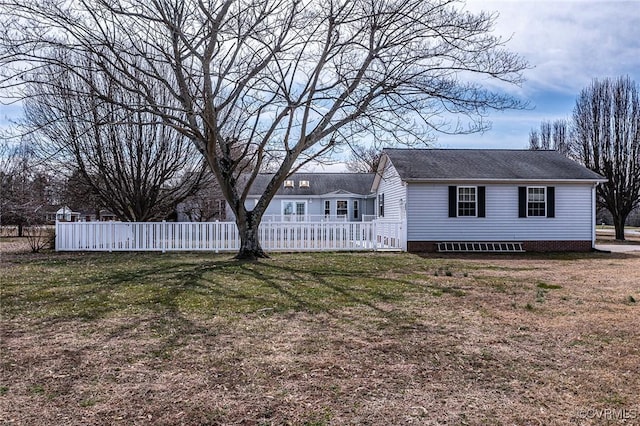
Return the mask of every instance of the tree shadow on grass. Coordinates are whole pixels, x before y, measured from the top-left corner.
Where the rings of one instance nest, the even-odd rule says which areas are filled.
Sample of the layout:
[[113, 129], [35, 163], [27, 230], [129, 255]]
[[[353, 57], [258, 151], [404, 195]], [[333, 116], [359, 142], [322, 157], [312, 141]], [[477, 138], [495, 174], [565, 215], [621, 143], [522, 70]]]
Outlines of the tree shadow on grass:
[[[44, 365], [54, 356], [65, 358], [69, 366], [67, 385], [49, 385], [62, 395], [74, 393], [74, 380], [82, 382], [83, 376], [102, 375], [95, 357], [112, 356], [111, 365], [163, 369], [166, 362], [176, 362], [167, 368], [180, 368], [199, 359], [186, 354], [194, 347], [206, 352], [207, 370], [222, 371], [228, 386], [246, 378], [235, 378], [237, 365], [260, 345], [254, 341], [267, 339], [283, 327], [299, 324], [298, 320], [286, 321], [292, 315], [301, 314], [303, 335], [297, 346], [304, 355], [309, 353], [308, 345], [315, 345], [317, 351], [324, 351], [326, 340], [335, 339], [331, 345], [360, 347], [367, 344], [368, 355], [386, 359], [388, 351], [405, 351], [409, 357], [413, 348], [388, 341], [417, 335], [432, 336], [448, 331], [420, 318], [410, 309], [400, 306], [406, 300], [416, 295], [428, 301], [433, 288], [448, 288], [448, 283], [430, 279], [424, 270], [424, 281], [411, 270], [390, 271], [393, 261], [388, 264], [372, 262], [381, 267], [375, 271], [367, 261], [360, 265], [351, 264], [350, 259], [340, 258], [341, 266], [332, 265], [338, 256], [310, 256], [301, 260], [307, 264], [298, 264], [296, 256], [287, 256], [255, 263], [197, 255], [168, 256], [155, 254], [135, 256], [136, 262], [125, 264], [131, 256], [119, 255], [104, 259], [95, 256], [75, 257], [66, 265], [71, 267], [69, 281], [48, 283], [45, 279], [25, 291], [43, 292], [32, 301], [25, 299], [9, 300], [15, 307], [10, 314], [15, 318], [24, 317], [29, 320], [28, 333], [54, 342], [74, 340], [69, 347], [48, 348], [49, 354], [35, 361]], [[107, 380], [117, 381], [118, 373], [107, 372]], [[58, 339], [59, 330], [76, 336]], [[72, 373], [75, 366], [81, 366], [82, 374]], [[322, 337], [314, 336], [317, 329]]]
[[[181, 345], [186, 336], [215, 332], [202, 324], [213, 318], [228, 320], [233, 317], [301, 312], [315, 314], [327, 313], [334, 317], [349, 316], [348, 310], [361, 309], [371, 312], [371, 318], [392, 322], [398, 327], [415, 328], [416, 318], [403, 309], [395, 309], [394, 304], [419, 294], [431, 297], [434, 290], [448, 294], [449, 285], [430, 281], [426, 276], [418, 282], [405, 271], [392, 274], [385, 270], [373, 270], [367, 262], [360, 266], [351, 264], [349, 259], [328, 256], [304, 257], [302, 265], [296, 265], [295, 257], [257, 262], [243, 262], [219, 257], [211, 259], [208, 255], [182, 254], [174, 256], [154, 254], [131, 255], [123, 254], [104, 256], [90, 254], [86, 256], [72, 256], [67, 261], [53, 260], [56, 267], [70, 267], [70, 274], [79, 273], [67, 281], [50, 283], [45, 280], [9, 298], [8, 314], [13, 317], [28, 316], [32, 324], [44, 330], [57, 323], [79, 320], [87, 324], [100, 324], [102, 319], [122, 318], [122, 321], [112, 321], [105, 338], [110, 339], [146, 332], [153, 327], [159, 353], [167, 353]], [[329, 260], [340, 260], [344, 264], [334, 268]], [[51, 266], [51, 260], [42, 263]]]
[[425, 284], [419, 285], [399, 274], [393, 277], [383, 276], [385, 271], [371, 271], [364, 267], [347, 266], [340, 270], [332, 270], [330, 266], [314, 265], [305, 269], [272, 261], [255, 262], [243, 262], [227, 259], [202, 260], [202, 256], [190, 256], [167, 257], [159, 261], [164, 255], [152, 255], [134, 256], [135, 263], [127, 265], [132, 256], [119, 254], [114, 256], [74, 256], [69, 259], [43, 260], [43, 265], [54, 267], [70, 267], [69, 275], [77, 272], [78, 276], [65, 278], [63, 282], [44, 281], [24, 289], [10, 302], [9, 313], [19, 314], [28, 301], [35, 307], [41, 305], [40, 315], [46, 317], [78, 318], [91, 320], [114, 314], [140, 309], [155, 312], [168, 312], [184, 310], [194, 315], [231, 314], [246, 314], [264, 309], [279, 312], [290, 310], [316, 312], [327, 311], [344, 306], [363, 306], [376, 311], [382, 311], [379, 304], [401, 300], [406, 294], [422, 290]]

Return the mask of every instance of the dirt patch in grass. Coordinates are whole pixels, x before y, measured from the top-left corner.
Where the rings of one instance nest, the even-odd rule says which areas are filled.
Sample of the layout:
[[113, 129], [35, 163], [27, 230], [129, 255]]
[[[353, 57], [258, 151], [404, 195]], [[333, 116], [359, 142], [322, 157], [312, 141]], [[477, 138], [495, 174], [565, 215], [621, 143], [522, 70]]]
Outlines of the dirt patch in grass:
[[25, 425], [80, 424], [198, 425], [203, 424], [604, 424], [633, 423], [640, 419], [640, 329], [636, 324], [640, 315], [640, 295], [640, 255], [594, 254], [423, 257], [406, 254], [282, 254], [257, 264], [243, 264], [207, 254], [102, 254], [18, 255], [3, 263], [2, 290], [0, 422]]

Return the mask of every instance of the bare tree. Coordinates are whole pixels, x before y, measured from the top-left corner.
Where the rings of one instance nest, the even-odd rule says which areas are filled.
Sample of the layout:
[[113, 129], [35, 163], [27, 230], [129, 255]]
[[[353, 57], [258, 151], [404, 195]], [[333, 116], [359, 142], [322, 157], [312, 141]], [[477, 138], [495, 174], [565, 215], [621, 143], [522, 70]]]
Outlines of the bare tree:
[[609, 181], [597, 187], [600, 204], [612, 214], [615, 228], [616, 239], [625, 240], [624, 228], [627, 217], [640, 203], [640, 87], [628, 77], [621, 77], [616, 79], [593, 80], [590, 86], [582, 90], [576, 102], [573, 114], [573, 123], [575, 127], [575, 136], [576, 152], [579, 159], [586, 167], [606, 177]]
[[16, 225], [18, 229], [18, 236], [22, 238], [24, 226], [36, 225], [44, 222], [46, 208], [49, 204], [51, 192], [50, 187], [53, 180], [42, 168], [38, 167], [32, 143], [27, 140], [23, 140], [18, 143], [12, 143], [7, 139], [0, 139], [0, 225]]
[[[81, 0], [70, 2], [59, 0], [3, 0], [8, 17], [0, 23], [0, 55], [5, 89], [32, 79], [42, 65], [53, 63], [82, 78], [102, 73], [144, 104], [134, 106], [113, 97], [101, 87], [91, 87], [102, 101], [148, 111], [192, 140], [215, 175], [238, 224], [241, 242], [238, 258], [264, 257], [258, 238], [258, 227], [265, 209], [287, 176], [309, 161], [330, 153], [341, 144], [354, 142], [366, 135], [385, 135], [401, 142], [425, 140], [431, 132], [463, 133], [484, 130], [488, 124], [483, 119], [489, 111], [523, 106], [504, 92], [487, 90], [482, 84], [486, 77], [508, 83], [520, 83], [525, 61], [504, 49], [505, 41], [491, 34], [497, 15], [488, 13], [472, 14], [462, 10], [457, 0], [329, 0], [325, 2], [280, 0]], [[244, 204], [258, 172], [267, 160], [276, 172], [251, 211]], [[66, 61], [69, 52], [87, 57], [86, 62]], [[469, 118], [466, 127], [447, 120], [451, 116]]]
[[552, 149], [552, 126], [551, 122], [547, 121], [543, 121], [540, 125], [540, 130], [531, 130], [529, 140], [529, 149], [534, 150], [547, 150]]
[[532, 150], [538, 150], [542, 149], [540, 143], [540, 136], [537, 130], [532, 130], [530, 131], [529, 138], [529, 149]]
[[553, 121], [553, 148], [563, 155], [568, 157], [572, 157], [570, 124], [568, 120], [562, 119]]
[[86, 211], [94, 209], [96, 218], [100, 218], [100, 211], [107, 208], [93, 190], [90, 184], [84, 176], [81, 171], [76, 168], [70, 171], [65, 171], [66, 180], [60, 203], [69, 207], [73, 210], [82, 210]]
[[374, 146], [356, 145], [352, 147], [352, 153], [351, 158], [347, 163], [347, 167], [349, 171], [357, 173], [372, 173], [377, 171], [382, 155], [382, 150]]
[[198, 222], [206, 222], [214, 220], [226, 220], [226, 202], [212, 173], [207, 173], [204, 178], [204, 182], [200, 189], [181, 202], [177, 207], [177, 213], [185, 215], [189, 221]]
[[540, 145], [542, 150], [547, 150], [551, 149], [552, 139], [552, 130], [551, 132], [552, 126], [549, 121], [543, 121], [540, 125]]
[[529, 137], [529, 150], [555, 150], [566, 156], [570, 156], [571, 148], [570, 139], [569, 122], [563, 119], [559, 119], [552, 122], [548, 121], [541, 122], [539, 130], [531, 129]]
[[[101, 74], [85, 75], [83, 68], [75, 73], [69, 73], [57, 66], [51, 65], [41, 70], [37, 81], [32, 81], [27, 88], [29, 96], [25, 103], [25, 111], [28, 124], [34, 131], [43, 136], [40, 141], [41, 154], [67, 173], [73, 185], [79, 186], [76, 196], [97, 202], [92, 208], [106, 207], [123, 221], [143, 221], [165, 219], [181, 201], [199, 190], [205, 167], [193, 144], [183, 135], [161, 122], [159, 118], [147, 112], [122, 108], [119, 104], [140, 105], [142, 101], [136, 93], [125, 92]], [[97, 88], [110, 96], [110, 102], [102, 102], [92, 88]], [[54, 77], [62, 80], [52, 86], [46, 82]]]

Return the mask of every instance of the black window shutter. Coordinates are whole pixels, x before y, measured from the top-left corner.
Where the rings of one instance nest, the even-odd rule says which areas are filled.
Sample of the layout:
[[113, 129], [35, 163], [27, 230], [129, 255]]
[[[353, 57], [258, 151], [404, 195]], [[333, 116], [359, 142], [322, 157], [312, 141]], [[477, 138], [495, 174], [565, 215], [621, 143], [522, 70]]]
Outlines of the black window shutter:
[[449, 217], [457, 217], [457, 191], [456, 186], [449, 186]]
[[478, 186], [480, 187], [477, 187], [477, 202], [478, 200], [477, 209], [477, 216], [480, 217], [485, 217], [486, 215], [486, 187], [482, 186]]
[[519, 200], [519, 217], [524, 218], [522, 217], [526, 217], [527, 209], [527, 188], [525, 187], [520, 187], [518, 188]]
[[554, 218], [555, 216], [555, 187], [547, 187], [546, 193], [547, 201], [546, 199], [547, 213], [547, 217]]

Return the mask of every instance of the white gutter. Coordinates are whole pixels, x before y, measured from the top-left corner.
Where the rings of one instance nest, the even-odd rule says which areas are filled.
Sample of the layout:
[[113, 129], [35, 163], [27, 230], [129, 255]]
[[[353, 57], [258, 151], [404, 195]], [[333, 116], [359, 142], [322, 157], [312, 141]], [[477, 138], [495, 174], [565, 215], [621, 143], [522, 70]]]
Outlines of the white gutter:
[[503, 183], [512, 183], [517, 182], [521, 183], [534, 182], [561, 183], [594, 183], [594, 184], [607, 182], [607, 179], [519, 179], [497, 178], [431, 178], [427, 179], [419, 178], [402, 179], [402, 180], [409, 183], [427, 183], [466, 182], [480, 182]]
[[597, 183], [595, 183], [592, 188], [591, 195], [592, 218], [592, 249], [595, 249], [596, 237], [596, 189]]

